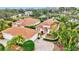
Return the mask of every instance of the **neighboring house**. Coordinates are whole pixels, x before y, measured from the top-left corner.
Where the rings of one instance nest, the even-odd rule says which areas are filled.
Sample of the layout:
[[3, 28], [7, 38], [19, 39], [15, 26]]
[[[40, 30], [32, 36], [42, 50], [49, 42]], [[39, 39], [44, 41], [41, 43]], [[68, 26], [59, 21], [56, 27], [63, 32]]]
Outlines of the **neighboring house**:
[[15, 27], [22, 27], [27, 26], [36, 25], [40, 23], [41, 22], [37, 19], [29, 18], [25, 18], [27, 19], [17, 20], [16, 22], [12, 23], [12, 26]]
[[72, 20], [68, 20], [71, 22], [79, 22], [79, 20], [75, 18], [70, 19]]
[[3, 31], [2, 32], [4, 38], [9, 40], [13, 38], [12, 37], [16, 36], [17, 35], [21, 35], [24, 39], [29, 40], [27, 39], [33, 40], [33, 41], [37, 39], [38, 35], [37, 31], [33, 29], [26, 28], [18, 27], [11, 27], [13, 28], [9, 28]]
[[[56, 27], [53, 25], [59, 24], [58, 21], [55, 20], [49, 19], [45, 21], [38, 25], [36, 29], [39, 33], [46, 34], [46, 33], [49, 33], [51, 31], [51, 27], [54, 28]], [[57, 27], [58, 30], [59, 26]], [[51, 26], [52, 25], [52, 26]]]
[[16, 19], [17, 17], [17, 15], [14, 15], [9, 18]]
[[24, 15], [22, 14], [16, 14], [18, 15], [14, 15], [9, 18], [15, 19], [19, 17], [22, 17]]
[[64, 14], [68, 14], [71, 15], [71, 12], [67, 11], [63, 11]]
[[16, 15], [19, 17], [20, 17], [23, 15], [21, 14]]
[[33, 12], [31, 11], [25, 11], [25, 16], [29, 16], [33, 14]]

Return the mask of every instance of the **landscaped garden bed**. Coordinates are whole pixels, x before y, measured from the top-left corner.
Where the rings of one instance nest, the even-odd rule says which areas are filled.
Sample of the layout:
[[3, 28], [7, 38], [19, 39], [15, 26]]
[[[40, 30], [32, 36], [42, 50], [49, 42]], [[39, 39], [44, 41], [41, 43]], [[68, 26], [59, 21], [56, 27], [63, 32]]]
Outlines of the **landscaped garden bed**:
[[48, 34], [42, 39], [49, 41], [57, 41], [59, 39], [51, 34]]
[[35, 47], [35, 45], [33, 41], [31, 40], [24, 41], [26, 40], [22, 37], [18, 35], [18, 36], [13, 37], [11, 40], [8, 40], [5, 46], [2, 44], [0, 44], [0, 51], [33, 51]]

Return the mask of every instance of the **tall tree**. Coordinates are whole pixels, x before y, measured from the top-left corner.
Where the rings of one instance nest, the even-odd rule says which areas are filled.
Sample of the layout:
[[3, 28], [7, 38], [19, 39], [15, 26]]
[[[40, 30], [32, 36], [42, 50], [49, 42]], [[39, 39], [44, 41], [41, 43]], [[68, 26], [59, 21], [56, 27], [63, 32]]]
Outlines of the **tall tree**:
[[0, 31], [1, 31], [9, 27], [7, 23], [6, 24], [6, 20], [5, 22], [2, 18], [0, 21]]

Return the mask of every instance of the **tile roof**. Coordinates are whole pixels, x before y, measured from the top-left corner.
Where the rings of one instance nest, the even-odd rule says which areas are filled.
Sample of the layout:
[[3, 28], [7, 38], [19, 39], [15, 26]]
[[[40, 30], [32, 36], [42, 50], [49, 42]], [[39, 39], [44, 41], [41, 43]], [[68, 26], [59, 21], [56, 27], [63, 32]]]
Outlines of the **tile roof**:
[[37, 27], [42, 27], [44, 25], [50, 26], [50, 25], [54, 24], [56, 20], [49, 19], [45, 21], [38, 25]]
[[8, 33], [13, 36], [20, 35], [22, 35], [26, 40], [26, 38], [29, 39], [35, 35], [37, 33], [36, 30], [27, 28], [15, 27], [11, 27], [13, 28], [9, 28], [3, 31], [3, 32]]
[[22, 20], [19, 20], [13, 23], [20, 23], [17, 25], [23, 26], [27, 26], [35, 24], [39, 22], [39, 20], [37, 19], [30, 18], [26, 18]]

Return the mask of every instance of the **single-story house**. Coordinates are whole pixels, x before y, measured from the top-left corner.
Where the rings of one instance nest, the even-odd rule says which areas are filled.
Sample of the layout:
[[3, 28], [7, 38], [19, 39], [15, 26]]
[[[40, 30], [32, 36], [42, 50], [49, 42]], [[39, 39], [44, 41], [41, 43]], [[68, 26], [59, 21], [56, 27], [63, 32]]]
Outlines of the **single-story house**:
[[71, 22], [79, 22], [79, 20], [75, 18], [70, 19], [72, 20], [68, 20]]
[[53, 30], [55, 27], [57, 31], [59, 27], [59, 22], [57, 20], [49, 19], [47, 20], [46, 20], [38, 25], [36, 29], [39, 33], [45, 34], [50, 32], [52, 28]]
[[9, 18], [16, 19], [17, 17], [17, 15], [14, 15]]
[[22, 27], [27, 26], [36, 25], [40, 23], [41, 22], [37, 19], [31, 18], [24, 18], [26, 19], [18, 20], [17, 21], [12, 23], [12, 27]]
[[9, 28], [3, 31], [2, 32], [4, 38], [9, 40], [13, 38], [12, 37], [16, 36], [17, 35], [21, 35], [24, 39], [28, 40], [27, 39], [33, 40], [33, 41], [37, 39], [38, 35], [37, 31], [33, 29], [26, 28], [20, 27], [11, 27], [13, 28]]

